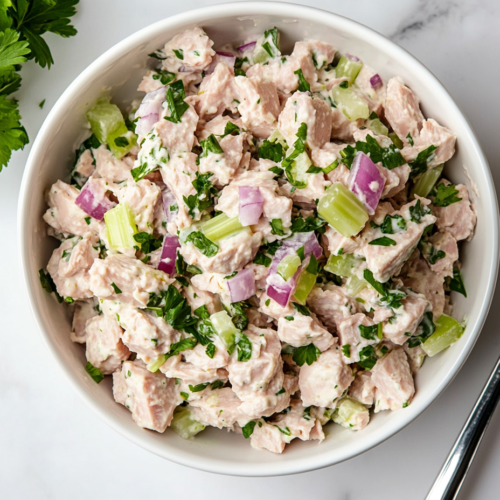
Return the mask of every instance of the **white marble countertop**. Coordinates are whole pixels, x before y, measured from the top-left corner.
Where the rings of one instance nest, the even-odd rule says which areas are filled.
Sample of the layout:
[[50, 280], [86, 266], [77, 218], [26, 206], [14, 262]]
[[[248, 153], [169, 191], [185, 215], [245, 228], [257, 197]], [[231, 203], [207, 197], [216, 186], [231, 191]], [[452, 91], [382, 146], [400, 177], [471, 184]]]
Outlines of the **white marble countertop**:
[[[361, 456], [333, 467], [301, 475], [263, 479], [226, 477], [195, 471], [163, 460], [133, 445], [107, 427], [76, 395], [47, 351], [30, 312], [21, 276], [16, 233], [17, 200], [24, 164], [29, 152], [29, 147], [16, 153], [8, 168], [0, 174], [0, 211], [3, 215], [0, 260], [2, 264], [0, 298], [3, 325], [0, 343], [0, 481], [2, 498], [50, 500], [166, 498], [242, 499], [309, 498], [343, 500], [366, 498], [392, 500], [423, 500], [500, 353], [497, 325], [500, 318], [500, 292], [496, 294], [489, 317], [479, 340], [466, 364], [448, 389], [423, 415], [393, 438]], [[496, 61], [500, 44], [500, 3], [490, 0], [479, 2], [472, 0], [377, 0], [340, 1], [336, 0], [308, 0], [309, 4], [347, 16], [374, 28], [406, 48], [432, 70], [448, 89], [471, 123], [489, 160], [496, 184], [500, 186], [500, 143], [496, 113], [500, 112], [497, 79], [500, 75]], [[79, 35], [66, 41], [50, 34], [47, 38], [56, 63], [49, 73], [30, 62], [22, 71], [23, 85], [19, 94], [23, 122], [33, 140], [45, 116], [69, 83], [100, 54], [126, 36], [164, 17], [217, 2], [202, 0], [167, 1], [163, 0], [82, 0], [75, 22]], [[459, 498], [477, 500], [498, 498], [500, 457], [500, 411], [494, 417]], [[42, 111], [37, 104], [47, 99]]]

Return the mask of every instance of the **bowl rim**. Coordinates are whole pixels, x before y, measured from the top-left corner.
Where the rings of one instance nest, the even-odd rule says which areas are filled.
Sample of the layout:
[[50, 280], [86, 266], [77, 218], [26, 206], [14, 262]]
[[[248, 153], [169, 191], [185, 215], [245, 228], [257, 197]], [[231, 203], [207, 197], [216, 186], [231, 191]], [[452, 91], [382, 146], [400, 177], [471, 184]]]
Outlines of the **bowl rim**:
[[[380, 444], [397, 433], [409, 424], [427, 408], [448, 386], [466, 361], [480, 333], [492, 301], [498, 270], [498, 205], [492, 176], [486, 159], [476, 137], [463, 113], [439, 80], [413, 55], [378, 32], [360, 23], [335, 13], [312, 7], [284, 2], [257, 1], [225, 3], [188, 11], [164, 19], [143, 28], [119, 42], [107, 50], [76, 77], [59, 98], [44, 121], [32, 146], [23, 175], [18, 206], [18, 216], [20, 255], [22, 271], [31, 309], [38, 327], [50, 352], [73, 386], [86, 403], [103, 421], [120, 434], [137, 445], [157, 455], [182, 465], [209, 472], [242, 476], [270, 476], [294, 474], [323, 468], [352, 458]], [[445, 377], [437, 382], [425, 400], [410, 406], [393, 427], [383, 429], [359, 443], [354, 443], [352, 447], [339, 458], [329, 459], [326, 454], [272, 463], [237, 463], [226, 461], [214, 461], [173, 450], [163, 444], [152, 443], [131, 432], [95, 400], [72, 370], [66, 364], [42, 319], [40, 306], [37, 302], [33, 290], [33, 283], [30, 274], [30, 258], [27, 246], [29, 211], [29, 193], [35, 188], [38, 159], [43, 153], [45, 143], [50, 131], [64, 113], [70, 100], [93, 74], [97, 73], [122, 54], [161, 33], [182, 23], [202, 23], [208, 19], [240, 15], [281, 15], [286, 5], [286, 18], [298, 18], [314, 21], [321, 17], [321, 22], [330, 24], [333, 29], [340, 26], [357, 37], [405, 60], [406, 65], [418, 67], [435, 92], [445, 101], [444, 108], [455, 108], [462, 123], [463, 128], [473, 144], [473, 153], [480, 159], [480, 166], [488, 179], [487, 192], [482, 192], [482, 196], [492, 208], [493, 258], [493, 268], [488, 278], [485, 298], [469, 337]]]

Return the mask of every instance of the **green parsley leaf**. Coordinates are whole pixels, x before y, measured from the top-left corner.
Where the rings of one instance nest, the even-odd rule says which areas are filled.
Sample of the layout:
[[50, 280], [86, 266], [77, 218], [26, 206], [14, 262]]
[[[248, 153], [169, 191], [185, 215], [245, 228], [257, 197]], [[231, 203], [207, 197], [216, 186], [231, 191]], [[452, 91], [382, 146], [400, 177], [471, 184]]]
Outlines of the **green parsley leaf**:
[[189, 398], [189, 394], [184, 392], [180, 392], [180, 395], [186, 402]]
[[155, 80], [159, 80], [162, 85], [167, 85], [174, 81], [176, 77], [175, 73], [170, 72], [166, 70], [161, 70], [157, 69], [152, 74], [152, 79]]
[[282, 387], [275, 395], [278, 396], [286, 392], [285, 388]]
[[415, 333], [408, 341], [408, 347], [415, 347], [421, 344], [435, 332], [436, 327], [433, 321], [433, 313], [429, 311], [424, 314], [420, 323]]
[[252, 344], [249, 338], [245, 334], [241, 332], [237, 332], [235, 336], [235, 345], [237, 349], [237, 357], [238, 361], [242, 362], [246, 362], [251, 358], [252, 352]]
[[184, 201], [189, 210], [190, 217], [195, 217], [196, 212], [201, 212], [210, 208], [213, 204], [213, 198], [217, 193], [216, 189], [209, 180], [212, 175], [211, 171], [204, 174], [198, 172], [194, 173], [196, 177], [192, 184], [198, 195], [191, 195], [187, 197], [183, 196]]
[[91, 224], [91, 217], [89, 216], [90, 217], [86, 217], [85, 220], [86, 224], [89, 225]]
[[115, 294], [121, 294], [122, 292], [117, 285], [113, 282], [111, 284], [112, 288], [113, 287]]
[[371, 370], [375, 365], [378, 359], [374, 347], [371, 345], [362, 348], [359, 354], [360, 354], [360, 361], [357, 361], [359, 365], [367, 370]]
[[434, 151], [438, 148], [434, 145], [432, 145], [427, 148], [418, 154], [414, 161], [410, 162], [409, 165], [411, 169], [410, 178], [412, 179], [426, 172], [428, 167], [428, 162], [434, 157]]
[[435, 186], [430, 194], [431, 197], [434, 197], [433, 204], [435, 206], [442, 207], [446, 207], [454, 203], [463, 200], [456, 195], [460, 193], [453, 184], [446, 185], [443, 183], [441, 183]]
[[450, 290], [455, 291], [461, 294], [465, 297], [467, 297], [467, 295], [460, 269], [454, 265], [453, 272], [453, 278], [448, 277], [446, 280]]
[[255, 258], [253, 262], [256, 264], [266, 266], [264, 267], [268, 267], [272, 264], [272, 259], [264, 254], [265, 253], [258, 253]]
[[133, 237], [136, 242], [140, 244], [140, 248], [143, 253], [146, 254], [150, 253], [158, 249], [162, 246], [163, 242], [163, 236], [159, 239], [155, 238], [152, 234], [145, 232], [138, 232]]
[[186, 239], [186, 242], [192, 242], [194, 246], [200, 250], [202, 254], [208, 257], [212, 257], [216, 255], [219, 249], [218, 245], [207, 238], [203, 233], [199, 231], [191, 232]]
[[376, 340], [378, 336], [379, 325], [378, 324], [370, 326], [367, 326], [360, 324], [359, 327], [361, 337], [362, 337], [368, 340]]
[[[185, 278], [181, 276], [178, 276], [175, 278], [177, 282], [178, 282], [184, 287], [189, 287], [189, 283], [186, 278]], [[147, 256], [147, 258], [150, 258], [150, 256]], [[146, 263], [148, 262], [147, 260]]]
[[220, 388], [224, 386], [224, 382], [221, 380], [217, 380], [213, 382], [210, 385], [211, 390], [215, 390]]
[[238, 271], [235, 271], [229, 275], [226, 276], [222, 279], [226, 279], [227, 280], [232, 278], [238, 274]]
[[379, 294], [384, 295], [386, 294], [386, 291], [384, 285], [376, 280], [375, 279], [372, 272], [368, 269], [365, 269], [363, 274], [364, 278]]
[[40, 105], [38, 105], [40, 109], [43, 109], [44, 105], [45, 105], [46, 99], [44, 99], [38, 104]]
[[225, 126], [224, 132], [222, 136], [220, 137], [224, 137], [228, 135], [239, 135], [240, 131], [240, 128], [232, 122], [228, 121]]
[[259, 157], [263, 159], [269, 159], [277, 163], [283, 160], [284, 154], [282, 145], [279, 141], [271, 142], [266, 139], [259, 148]]
[[237, 57], [235, 61], [234, 72], [235, 72], [235, 76], [246, 76], [246, 75], [242, 68], [243, 63], [247, 62], [248, 63], [249, 62], [247, 57], [241, 58]]
[[304, 76], [301, 68], [300, 68], [295, 71], [294, 70], [294, 74], [298, 75], [298, 83], [299, 81], [298, 89], [299, 91], [304, 92], [310, 91], [310, 85], [307, 81]]
[[173, 123], [180, 123], [182, 116], [189, 107], [189, 105], [184, 101], [185, 97], [185, 92], [184, 85], [182, 80], [178, 80], [168, 85], [166, 93], [166, 100], [170, 115], [164, 118]]
[[350, 344], [346, 344], [342, 346], [342, 351], [345, 357], [350, 358], [351, 356], [351, 346]]
[[129, 145], [129, 140], [125, 137], [120, 136], [115, 139], [114, 142], [117, 147], [125, 147]]
[[96, 383], [99, 384], [104, 378], [104, 376], [100, 369], [99, 369], [95, 367], [89, 362], [87, 362], [85, 368], [87, 372]]
[[315, 254], [311, 254], [310, 259], [310, 261], [306, 269], [307, 272], [313, 275], [317, 275], [319, 270], [319, 265], [317, 260], [314, 255]]
[[324, 232], [323, 226], [325, 226], [326, 222], [325, 220], [319, 217], [309, 216], [305, 219], [299, 213], [298, 217], [294, 218], [290, 228], [293, 233], [300, 233], [309, 232], [317, 230], [320, 232]]
[[183, 49], [173, 49], [173, 51], [175, 55], [178, 59], [183, 60], [184, 58], [183, 53]]
[[292, 301], [292, 306], [301, 314], [305, 316], [311, 316], [311, 314], [309, 310], [306, 306], [293, 302]]
[[166, 359], [179, 354], [183, 351], [193, 349], [197, 344], [197, 339], [187, 338], [171, 345], [169, 352], [165, 355]]
[[345, 89], [349, 87], [349, 84], [347, 80], [343, 80], [345, 81], [340, 82], [339, 87], [343, 88]]
[[271, 234], [282, 236], [286, 235], [285, 234], [283, 227], [282, 220], [280, 219], [273, 219], [270, 221], [271, 229]]
[[285, 319], [288, 321], [294, 321], [294, 317], [292, 316], [285, 316]]
[[250, 421], [242, 427], [242, 432], [245, 439], [248, 439], [253, 433], [256, 423], [255, 421]]
[[410, 216], [411, 220], [412, 221], [416, 223], [420, 223], [423, 217], [431, 212], [426, 206], [421, 203], [420, 199], [418, 199], [415, 205], [409, 207]]
[[302, 346], [296, 349], [293, 354], [293, 361], [299, 366], [303, 366], [306, 362], [309, 366], [317, 360], [318, 356], [320, 356], [321, 352], [315, 345], [311, 343], [305, 346]]
[[11, 157], [12, 151], [22, 149], [29, 141], [26, 131], [20, 122], [21, 117], [19, 113], [17, 100], [13, 99], [6, 99], [5, 96], [0, 96], [0, 170], [7, 165]]
[[209, 384], [208, 382], [206, 383], [201, 383], [194, 386], [190, 384], [188, 386], [190, 391], [194, 393], [203, 391]]
[[406, 137], [407, 140], [408, 138], [408, 141], [413, 148], [414, 144], [414, 141], [410, 132], [409, 132]]
[[195, 315], [202, 319], [208, 319], [210, 318], [210, 314], [208, 310], [206, 305], [201, 305], [203, 306], [198, 307], [194, 312]]
[[159, 60], [165, 60], [167, 57], [163, 50], [158, 50], [154, 52], [147, 55], [150, 57]]
[[54, 292], [59, 303], [64, 299], [58, 294], [56, 286], [52, 278], [48, 272], [46, 273], [43, 269], [39, 269], [39, 274], [40, 282], [42, 287], [46, 292], [50, 294], [50, 293]]
[[430, 243], [425, 241], [421, 241], [418, 246], [423, 255], [430, 264], [433, 265], [439, 260], [443, 259], [447, 255], [443, 250], [438, 250]]
[[224, 152], [216, 138], [214, 134], [211, 134], [207, 139], [203, 140], [200, 144], [203, 150], [203, 152], [199, 155], [199, 159], [207, 157], [209, 153], [219, 154], [223, 154]]
[[270, 171], [276, 174], [276, 176], [281, 177], [283, 175], [284, 171], [282, 168], [276, 166], [274, 167], [269, 168], [269, 172]]
[[394, 246], [396, 245], [396, 241], [390, 238], [384, 236], [376, 239], [369, 242], [369, 245], [384, 246]]

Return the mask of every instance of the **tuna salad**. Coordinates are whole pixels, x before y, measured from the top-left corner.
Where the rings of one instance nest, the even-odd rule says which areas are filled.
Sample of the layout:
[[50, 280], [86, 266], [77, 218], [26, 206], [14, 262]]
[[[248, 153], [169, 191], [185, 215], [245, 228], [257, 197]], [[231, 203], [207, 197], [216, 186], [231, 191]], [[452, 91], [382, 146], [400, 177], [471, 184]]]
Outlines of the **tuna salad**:
[[260, 38], [215, 49], [203, 28], [184, 30], [150, 56], [149, 68], [137, 89], [146, 95], [122, 109], [103, 97], [86, 113], [92, 134], [80, 145], [68, 182], [58, 180], [47, 193], [48, 209], [44, 215], [49, 234], [61, 242], [40, 274], [43, 288], [69, 307], [73, 315], [71, 340], [85, 345], [86, 371], [97, 384], [110, 374], [114, 400], [128, 409], [138, 426], [162, 433], [168, 428], [187, 440], [210, 426], [239, 433], [254, 448], [279, 453], [294, 439], [324, 441], [324, 426], [330, 421], [353, 432], [364, 429], [374, 412], [406, 410], [415, 395], [415, 377], [426, 357], [435, 355], [462, 337], [465, 323], [452, 317], [452, 291], [466, 296], [457, 244], [472, 237], [476, 220], [468, 189], [443, 177], [443, 165], [454, 156], [456, 138], [452, 131], [422, 114], [418, 97], [398, 75], [386, 80], [354, 55], [338, 53], [334, 46], [317, 40], [297, 41], [290, 55], [282, 54], [277, 27], [264, 32]]

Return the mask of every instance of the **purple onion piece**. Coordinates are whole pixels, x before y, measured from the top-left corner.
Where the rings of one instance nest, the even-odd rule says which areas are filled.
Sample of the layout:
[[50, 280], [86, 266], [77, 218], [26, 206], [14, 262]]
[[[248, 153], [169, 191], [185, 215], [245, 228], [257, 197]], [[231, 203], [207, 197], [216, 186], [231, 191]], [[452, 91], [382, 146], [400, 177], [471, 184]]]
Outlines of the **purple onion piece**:
[[183, 73], [192, 72], [192, 69], [190, 67], [183, 65], [181, 65], [178, 70], [179, 72]]
[[81, 208], [87, 214], [98, 220], [103, 220], [105, 213], [116, 205], [116, 204], [106, 197], [106, 187], [99, 181], [90, 177], [78, 196], [75, 201], [75, 204]]
[[251, 49], [253, 50], [255, 48], [256, 42], [257, 41], [250, 41], [252, 42], [248, 42], [238, 47], [237, 50], [241, 53]]
[[135, 118], [144, 117], [152, 113], [161, 114], [162, 108], [162, 104], [165, 100], [166, 91], [166, 87], [163, 86], [158, 89], [145, 95], [140, 105], [135, 114]]
[[370, 83], [371, 87], [375, 89], [380, 87], [383, 83], [381, 78], [380, 75], [376, 74], [370, 78]]
[[136, 128], [136, 134], [140, 136], [144, 136], [148, 134], [156, 123], [159, 121], [160, 115], [157, 113], [150, 113], [147, 115], [143, 116], [137, 121]]
[[256, 293], [255, 280], [255, 275], [252, 269], [243, 269], [237, 273], [237, 275], [227, 281], [228, 287], [230, 292], [231, 302], [237, 302], [245, 300], [251, 297]]
[[383, 191], [385, 183], [385, 179], [381, 174], [376, 164], [364, 153], [358, 152], [355, 156], [352, 164], [348, 182], [349, 189], [354, 193], [363, 204], [370, 215], [374, 214], [380, 200], [381, 195]]
[[358, 62], [361, 60], [358, 57], [350, 54], [346, 54], [346, 57], [350, 59], [350, 60], [354, 62]]
[[244, 186], [239, 186], [239, 218], [240, 222], [243, 226], [247, 226], [257, 224], [263, 212], [263, 202], [264, 200], [258, 187]]
[[162, 251], [158, 267], [159, 270], [171, 275], [175, 272], [175, 264], [177, 256], [177, 249], [181, 246], [177, 236], [170, 235], [166, 235], [163, 242]]

